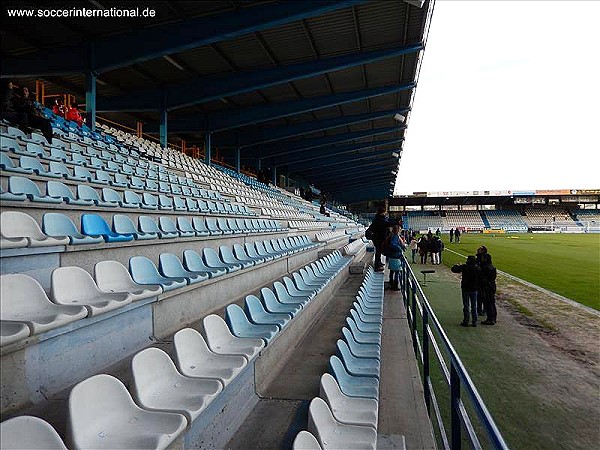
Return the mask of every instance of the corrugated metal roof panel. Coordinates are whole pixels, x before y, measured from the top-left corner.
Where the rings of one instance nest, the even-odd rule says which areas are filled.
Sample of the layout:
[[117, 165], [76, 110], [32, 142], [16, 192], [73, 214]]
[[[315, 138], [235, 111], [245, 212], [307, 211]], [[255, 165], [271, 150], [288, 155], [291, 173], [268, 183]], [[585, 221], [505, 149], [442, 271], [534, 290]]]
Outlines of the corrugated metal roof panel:
[[183, 62], [193, 67], [196, 72], [202, 75], [227, 74], [232, 72], [231, 67], [221, 58], [217, 54], [214, 49], [209, 46], [205, 46], [177, 54], [178, 58]]
[[358, 90], [366, 88], [364, 84], [361, 66], [357, 66], [346, 69], [330, 73], [329, 76], [333, 88], [336, 93]]
[[266, 88], [261, 89], [261, 91], [266, 98], [271, 102], [277, 102], [293, 100], [298, 98], [296, 94], [289, 83], [282, 84], [273, 86]]
[[278, 60], [282, 64], [289, 64], [295, 62], [309, 60], [316, 58], [309, 41], [300, 22], [295, 22], [272, 29], [261, 31], [261, 35]]
[[390, 85], [398, 82], [398, 74], [400, 65], [401, 57], [391, 58], [374, 62], [366, 65], [366, 69], [367, 79], [369, 87], [375, 86]]
[[220, 42], [216, 44], [223, 52], [235, 65], [238, 69], [243, 70], [272, 67], [273, 65], [269, 59], [267, 54], [254, 35], [246, 35], [233, 40]]
[[319, 76], [297, 80], [293, 81], [295, 85], [303, 96], [308, 97], [312, 97], [331, 94], [329, 87], [326, 82], [325, 77], [321, 75]]
[[355, 51], [358, 47], [355, 33], [354, 22], [351, 8], [344, 9], [317, 17], [307, 19], [306, 23], [315, 43], [320, 56], [328, 56]]
[[367, 48], [380, 47], [393, 42], [400, 43], [404, 41], [404, 34], [405, 12], [408, 6], [406, 3], [399, 1], [386, 1], [384, 2], [373, 2], [360, 5], [356, 7], [357, 18], [360, 31], [363, 48]]

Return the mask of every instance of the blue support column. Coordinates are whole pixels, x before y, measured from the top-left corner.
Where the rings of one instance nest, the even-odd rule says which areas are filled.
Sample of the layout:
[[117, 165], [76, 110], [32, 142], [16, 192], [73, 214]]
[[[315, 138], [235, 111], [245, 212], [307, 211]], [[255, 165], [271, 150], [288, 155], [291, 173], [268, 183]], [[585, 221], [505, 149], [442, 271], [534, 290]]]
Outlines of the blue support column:
[[86, 123], [89, 128], [93, 131], [95, 131], [96, 119], [96, 75], [93, 71], [86, 72]]
[[167, 148], [168, 140], [168, 113], [166, 105], [166, 94], [164, 90], [161, 97], [160, 108], [160, 126], [159, 130], [160, 140], [161, 147], [165, 149]]
[[211, 133], [206, 131], [205, 136], [205, 163], [210, 166], [211, 164]]
[[277, 186], [277, 167], [274, 165], [272, 169], [272, 180], [274, 185]]
[[235, 148], [235, 162], [236, 172], [239, 174], [241, 170], [241, 150], [239, 146]]

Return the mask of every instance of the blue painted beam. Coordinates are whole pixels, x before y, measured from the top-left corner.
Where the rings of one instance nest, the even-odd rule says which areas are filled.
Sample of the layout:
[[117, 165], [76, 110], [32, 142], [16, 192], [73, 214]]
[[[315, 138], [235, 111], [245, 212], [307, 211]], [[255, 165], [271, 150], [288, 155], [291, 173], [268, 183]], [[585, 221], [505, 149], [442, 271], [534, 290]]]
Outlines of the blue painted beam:
[[[99, 39], [95, 42], [96, 52], [96, 69], [103, 72], [203, 46], [304, 19], [321, 15], [344, 8], [364, 3], [366, 0], [316, 0], [314, 1], [289, 1], [239, 9], [238, 11], [181, 21], [144, 29], [139, 29], [117, 35]], [[76, 44], [46, 50], [27, 55], [3, 59], [1, 71], [2, 77], [32, 77], [84, 72], [87, 51], [86, 44]]]
[[331, 176], [324, 179], [321, 177], [310, 178], [313, 180], [321, 180], [319, 185], [325, 186], [338, 185], [341, 183], [348, 184], [352, 184], [364, 179], [374, 180], [387, 179], [392, 179], [391, 171], [393, 166], [372, 166], [362, 169], [358, 167], [356, 173], [352, 174], [347, 174], [343, 173], [338, 175], [332, 174]]
[[96, 93], [96, 74], [89, 70], [86, 74], [86, 125], [94, 132], [96, 128], [96, 102], [97, 98]]
[[[391, 157], [392, 150], [382, 150], [380, 151], [375, 151], [365, 152], [348, 155], [346, 159], [342, 161], [328, 162], [331, 160], [326, 160], [324, 164], [315, 163], [313, 166], [298, 168], [291, 166], [291, 170], [296, 173], [304, 173], [309, 172], [311, 176], [316, 176], [322, 173], [328, 174], [343, 172], [356, 169], [358, 167], [363, 167], [366, 160], [377, 159], [378, 164], [384, 161], [387, 165], [391, 161], [395, 161], [396, 166], [398, 160]], [[361, 163], [357, 166], [357, 162]]]
[[166, 94], [163, 90], [161, 97], [160, 106], [160, 124], [159, 135], [161, 147], [166, 150], [168, 143], [168, 114], [166, 106]]
[[[168, 87], [168, 109], [172, 110], [211, 101], [276, 85], [290, 82], [381, 60], [416, 52], [424, 49], [421, 43], [375, 51], [357, 53], [276, 67], [232, 74], [218, 78], [212, 77], [199, 78], [191, 82]], [[157, 99], [160, 93], [154, 89], [145, 91], [131, 92], [126, 96], [106, 99], [99, 102], [99, 110], [104, 112], [149, 110], [157, 107]]]
[[212, 152], [211, 143], [211, 133], [209, 132], [205, 134], [205, 164], [209, 166], [211, 165], [211, 150]]
[[[277, 165], [301, 166], [301, 163], [314, 163], [314, 161], [322, 159], [331, 159], [332, 157], [344, 155], [371, 148], [398, 144], [402, 142], [404, 138], [396, 138], [392, 139], [388, 139], [362, 143], [346, 145], [337, 147], [333, 147], [310, 152], [303, 153], [302, 157], [294, 159], [290, 159], [284, 163], [279, 164]], [[343, 160], [344, 156], [340, 159]]]
[[355, 132], [346, 133], [330, 136], [326, 136], [318, 138], [304, 139], [299, 141], [295, 141], [288, 144], [282, 143], [269, 147], [262, 147], [262, 159], [266, 159], [284, 156], [308, 150], [326, 146], [374, 136], [384, 134], [399, 132], [406, 128], [404, 125], [400, 126], [377, 128]]
[[215, 112], [208, 115], [208, 129], [214, 132], [237, 128], [247, 125], [263, 122], [284, 117], [348, 103], [411, 89], [415, 87], [414, 82], [403, 85], [397, 85], [367, 89], [342, 93], [307, 98], [285, 102], [271, 103], [245, 108]]

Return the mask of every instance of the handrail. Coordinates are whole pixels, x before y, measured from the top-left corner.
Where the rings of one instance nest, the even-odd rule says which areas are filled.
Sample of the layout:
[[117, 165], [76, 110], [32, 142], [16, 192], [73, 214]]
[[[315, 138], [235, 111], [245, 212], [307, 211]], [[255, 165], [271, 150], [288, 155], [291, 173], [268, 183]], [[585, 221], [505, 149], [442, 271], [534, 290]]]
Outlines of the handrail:
[[[495, 449], [509, 450], [506, 443], [456, 351], [451, 343], [433, 310], [405, 256], [402, 254], [400, 284], [407, 313], [415, 355], [423, 365], [423, 381], [425, 401], [429, 415], [431, 415], [431, 402], [434, 401], [434, 411], [445, 449], [457, 450], [461, 448], [461, 434], [463, 426], [473, 448], [481, 448], [470, 418], [460, 397], [461, 386], [463, 388], [471, 402], [490, 442]], [[450, 425], [451, 435], [448, 439], [430, 378], [429, 371], [429, 350], [431, 344], [440, 365], [446, 381], [450, 387], [451, 397], [451, 421]], [[436, 332], [444, 346], [450, 363], [449, 370], [432, 331]], [[417, 325], [417, 310], [420, 314], [422, 322], [422, 335], [419, 341]]]

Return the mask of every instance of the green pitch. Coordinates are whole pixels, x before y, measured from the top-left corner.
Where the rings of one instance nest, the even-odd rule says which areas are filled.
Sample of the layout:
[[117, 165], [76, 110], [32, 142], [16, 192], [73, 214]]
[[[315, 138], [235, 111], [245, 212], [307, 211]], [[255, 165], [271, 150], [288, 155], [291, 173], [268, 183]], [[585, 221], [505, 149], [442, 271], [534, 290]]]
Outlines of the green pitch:
[[[449, 236], [446, 232], [443, 237], [446, 249], [450, 249], [465, 255], [474, 254], [480, 245], [485, 245], [493, 258], [493, 263], [498, 269], [588, 306], [600, 311], [600, 234], [499, 234], [495, 235], [477, 234], [462, 234], [460, 243], [449, 243]], [[465, 259], [445, 250], [442, 261], [448, 266], [458, 262], [463, 262]]]

